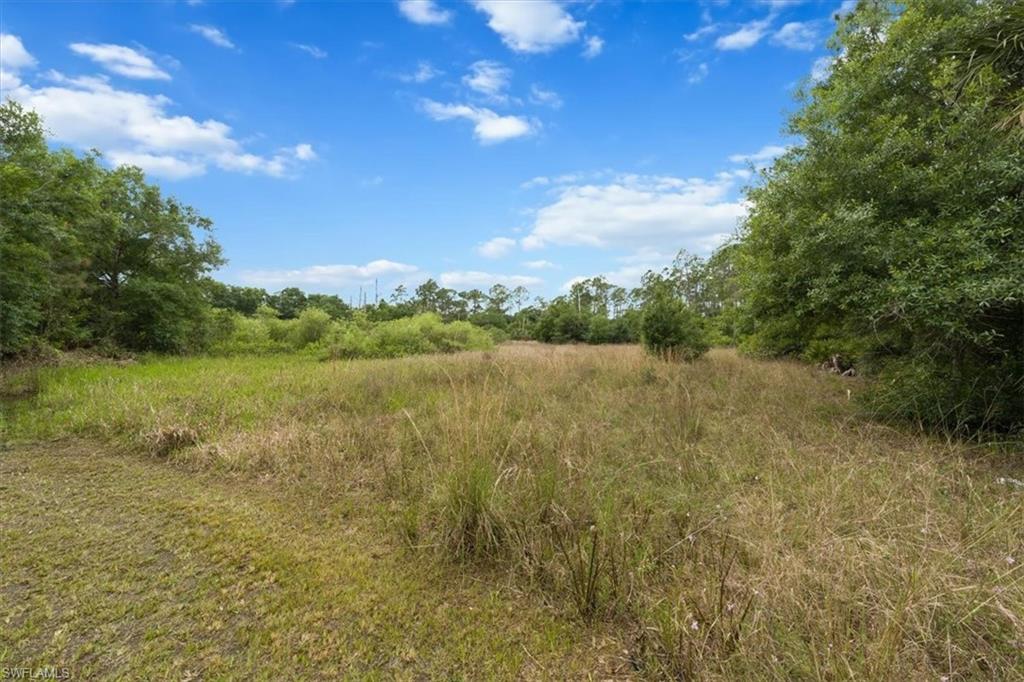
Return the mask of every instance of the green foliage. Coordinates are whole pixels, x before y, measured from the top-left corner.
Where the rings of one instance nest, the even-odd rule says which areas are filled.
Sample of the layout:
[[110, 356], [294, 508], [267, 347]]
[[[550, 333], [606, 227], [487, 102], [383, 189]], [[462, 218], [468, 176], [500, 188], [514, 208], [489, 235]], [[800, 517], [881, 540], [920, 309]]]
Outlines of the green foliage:
[[162, 195], [157, 187], [147, 184], [140, 170], [126, 166], [110, 171], [99, 165], [96, 154], [79, 158], [67, 151], [49, 151], [39, 117], [10, 100], [0, 106], [0, 263], [0, 355], [10, 356], [44, 346], [117, 345], [133, 350], [182, 352], [194, 349], [203, 332], [199, 326], [204, 317], [203, 276], [222, 262], [219, 246], [208, 237], [200, 243], [195, 236], [210, 232], [211, 223], [190, 208]]
[[445, 324], [437, 314], [425, 313], [413, 317], [366, 325], [357, 320], [349, 323], [341, 323], [333, 327], [324, 344], [323, 356], [330, 359], [369, 358], [389, 358], [428, 353], [449, 353], [466, 350], [487, 350], [493, 347], [494, 341], [488, 332], [463, 320]]
[[331, 323], [331, 316], [326, 312], [318, 308], [306, 307], [299, 315], [292, 330], [293, 343], [295, 347], [302, 348], [320, 341], [328, 333]]
[[581, 342], [586, 341], [589, 328], [589, 315], [582, 312], [575, 305], [564, 299], [556, 299], [542, 313], [535, 327], [534, 335], [537, 340], [552, 343], [558, 343]]
[[924, 424], [953, 430], [987, 428], [1015, 431], [1024, 424], [1024, 234], [1024, 147], [1019, 132], [1007, 131], [1004, 124], [1021, 92], [1021, 76], [1001, 57], [979, 67], [968, 57], [1009, 14], [1020, 13], [1020, 5], [1000, 0], [985, 3], [951, 0], [909, 3], [903, 11], [891, 13], [881, 3], [866, 3], [842, 24], [833, 44], [838, 54], [830, 77], [805, 91], [803, 107], [790, 121], [791, 132], [804, 141], [778, 160], [749, 195], [752, 205], [740, 258], [746, 303], [755, 321], [748, 349], [767, 354], [846, 355], [845, 361], [881, 372], [872, 404], [879, 414], [916, 419]]
[[709, 347], [701, 318], [677, 298], [664, 294], [655, 297], [644, 305], [641, 328], [643, 344], [649, 352], [667, 359], [693, 361], [705, 353]]

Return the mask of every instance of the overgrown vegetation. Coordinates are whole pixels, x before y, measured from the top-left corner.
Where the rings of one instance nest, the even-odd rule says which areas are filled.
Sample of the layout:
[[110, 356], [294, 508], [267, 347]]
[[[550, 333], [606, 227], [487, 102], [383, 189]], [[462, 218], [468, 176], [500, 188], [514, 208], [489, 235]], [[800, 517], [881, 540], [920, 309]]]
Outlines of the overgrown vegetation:
[[801, 355], [815, 361], [834, 356], [877, 377], [870, 399], [878, 415], [908, 418], [953, 432], [1018, 431], [1024, 422], [1024, 128], [1004, 125], [1015, 116], [1024, 95], [1024, 4], [1010, 1], [943, 0], [894, 6], [868, 1], [842, 23], [833, 43], [835, 58], [829, 78], [806, 89], [802, 107], [790, 120], [790, 130], [799, 140], [748, 193], [753, 206], [743, 232], [741, 272], [753, 333], [744, 343], [757, 353]]
[[[275, 582], [230, 609], [234, 615], [275, 603], [281, 614], [256, 620], [222, 618], [214, 639], [200, 638], [205, 671], [220, 671], [231, 660], [246, 668], [290, 649], [355, 675], [379, 659], [339, 658], [352, 647], [326, 645], [317, 633], [346, 632], [357, 622], [356, 651], [382, 646], [399, 636], [381, 621], [381, 605], [399, 602], [390, 587], [373, 583], [377, 562], [344, 560], [348, 578], [327, 568], [334, 553], [348, 557], [365, 545], [406, 567], [467, 576], [567, 625], [581, 635], [571, 659], [547, 670], [595, 670], [605, 677], [748, 679], [1015, 679], [1023, 675], [1022, 640], [1024, 517], [1020, 450], [958, 443], [863, 420], [847, 391], [860, 392], [860, 379], [842, 379], [795, 362], [753, 360], [715, 349], [693, 363], [665, 363], [634, 346], [556, 346], [513, 342], [493, 352], [324, 363], [302, 353], [255, 357], [154, 359], [133, 364], [71, 366], [41, 370], [34, 400], [8, 415], [7, 441], [78, 437], [108, 448], [150, 453], [141, 463], [163, 478], [178, 468], [237, 490], [248, 483], [276, 501], [239, 545], [217, 544], [224, 563], [273, 570]], [[68, 661], [113, 659], [114, 646], [89, 652], [90, 637], [104, 637], [118, 612], [90, 612], [84, 600], [74, 616], [60, 610], [52, 618], [20, 619], [3, 645], [20, 660], [42, 651]], [[8, 527], [58, 537], [65, 553], [96, 533], [111, 533], [109, 522], [78, 524], [84, 502], [50, 497], [39, 513], [8, 513], [25, 495], [3, 495], [0, 508]], [[472, 664], [498, 645], [476, 636], [446, 667], [424, 668], [426, 653], [390, 664], [397, 670], [476, 676]], [[495, 611], [491, 597], [487, 625], [494, 638], [524, 642], [532, 656], [542, 656], [520, 624], [522, 608]], [[429, 613], [436, 633], [477, 621], [480, 595]], [[328, 521], [311, 521], [298, 549], [294, 523], [274, 510], [293, 497]], [[488, 674], [540, 676], [526, 653]], [[5, 553], [3, 576], [25, 576], [25, 553]], [[145, 643], [131, 638], [130, 652], [174, 649], [157, 633]], [[417, 603], [452, 580], [440, 578], [433, 588], [418, 580], [408, 598]], [[38, 577], [23, 588], [32, 594], [58, 594], [55, 584]], [[53, 634], [71, 617], [85, 639], [61, 639]], [[185, 503], [165, 522], [174, 527], [197, 516]], [[116, 538], [150, 516], [119, 517]], [[221, 513], [204, 506], [203, 519], [222, 529]], [[186, 547], [211, 535], [206, 529], [178, 541]], [[329, 601], [351, 579], [359, 592]]]
[[[807, 85], [788, 127], [796, 142], [749, 187], [750, 214], [734, 239], [706, 259], [681, 252], [674, 263], [630, 291], [598, 277], [576, 281], [564, 296], [531, 302], [524, 287], [456, 292], [428, 279], [410, 294], [400, 285], [387, 300], [361, 293], [359, 302], [287, 288], [273, 295], [261, 289], [220, 284], [207, 275], [223, 261], [215, 241], [195, 239], [210, 230], [209, 221], [145, 183], [138, 169], [105, 170], [96, 156], [48, 150], [39, 119], [10, 101], [0, 106], [0, 258], [0, 356], [9, 357], [53, 349], [89, 348], [173, 352], [262, 353], [315, 347], [332, 357], [390, 357], [404, 353], [483, 348], [482, 327], [495, 339], [534, 339], [552, 343], [636, 343], [644, 336], [643, 320], [673, 321], [658, 349], [676, 345], [695, 357], [706, 344], [739, 346], [752, 354], [796, 357], [873, 379], [865, 400], [877, 415], [961, 435], [1020, 431], [1024, 424], [1024, 126], [1020, 125], [1024, 88], [1024, 7], [1011, 0], [911, 2], [905, 6], [870, 0], [842, 19], [832, 42], [834, 60], [827, 78]], [[426, 312], [456, 326], [443, 328], [416, 316]]]
[[321, 308], [305, 307], [294, 319], [280, 319], [275, 310], [262, 306], [252, 318], [229, 311], [215, 311], [208, 351], [214, 355], [266, 354], [299, 351], [308, 351], [324, 359], [385, 358], [428, 353], [447, 353], [468, 350], [487, 350], [495, 345], [492, 333], [464, 321], [445, 323], [435, 314], [429, 313], [383, 322], [372, 322], [364, 314], [355, 314], [350, 319], [336, 320]]
[[209, 232], [210, 222], [189, 207], [162, 196], [158, 188], [145, 182], [142, 172], [135, 168], [104, 169], [95, 153], [79, 157], [67, 150], [49, 151], [39, 117], [12, 101], [0, 103], [0, 292], [0, 357], [55, 347], [116, 346], [131, 349], [180, 352], [200, 348], [195, 341], [203, 338], [204, 310], [200, 278], [223, 262], [218, 245], [208, 238], [200, 242], [195, 236]]

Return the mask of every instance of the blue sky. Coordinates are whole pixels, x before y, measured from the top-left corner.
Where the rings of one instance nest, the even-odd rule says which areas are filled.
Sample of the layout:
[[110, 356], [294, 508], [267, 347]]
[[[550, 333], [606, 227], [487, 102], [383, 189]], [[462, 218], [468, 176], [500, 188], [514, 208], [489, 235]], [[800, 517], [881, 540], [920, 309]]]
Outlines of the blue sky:
[[250, 2], [41, 3], [6, 0], [0, 6], [0, 80], [3, 95], [40, 111], [57, 144], [101, 150], [110, 163], [135, 163], [165, 189], [212, 219], [229, 264], [217, 274], [222, 281], [279, 289], [287, 285], [349, 297], [378, 278], [381, 291], [433, 277], [458, 290], [500, 283], [527, 286], [535, 295], [556, 296], [576, 277], [604, 274], [619, 285], [634, 286], [643, 270], [663, 266], [679, 248], [705, 254], [734, 230], [745, 210], [741, 192], [753, 168], [768, 161], [788, 143], [781, 131], [797, 85], [829, 64], [825, 44], [841, 2], [656, 2], [560, 3], [552, 1]]

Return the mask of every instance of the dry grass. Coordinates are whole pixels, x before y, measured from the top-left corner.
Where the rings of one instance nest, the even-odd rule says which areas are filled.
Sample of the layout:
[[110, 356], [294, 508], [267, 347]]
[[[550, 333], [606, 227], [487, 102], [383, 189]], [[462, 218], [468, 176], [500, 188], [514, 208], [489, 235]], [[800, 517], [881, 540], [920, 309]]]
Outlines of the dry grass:
[[1024, 490], [1005, 480], [1024, 478], [1020, 448], [968, 446], [889, 428], [861, 418], [849, 396], [859, 385], [794, 363], [752, 361], [721, 349], [690, 365], [651, 360], [634, 347], [557, 347], [509, 343], [495, 352], [395, 360], [318, 363], [298, 358], [164, 360], [128, 367], [65, 368], [44, 372], [35, 405], [12, 416], [9, 433], [27, 441], [66, 435], [88, 436], [163, 456], [184, 467], [300, 489], [307, 500], [328, 505], [340, 495], [356, 493], [372, 501], [386, 541], [457, 573], [509, 585], [531, 602], [619, 639], [619, 673], [646, 677], [812, 679], [1021, 679], [1024, 672]]

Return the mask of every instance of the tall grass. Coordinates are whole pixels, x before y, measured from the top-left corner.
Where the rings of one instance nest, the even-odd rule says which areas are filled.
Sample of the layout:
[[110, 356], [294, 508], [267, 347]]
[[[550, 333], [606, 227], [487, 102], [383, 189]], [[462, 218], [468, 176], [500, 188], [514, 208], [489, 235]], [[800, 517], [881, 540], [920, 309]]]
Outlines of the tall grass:
[[8, 435], [21, 439], [84, 434], [150, 452], [185, 466], [218, 468], [307, 488], [310, 495], [336, 495], [357, 486], [386, 498], [395, 538], [419, 561], [431, 556], [492, 580], [499, 576], [586, 627], [598, 626], [620, 638], [625, 665], [648, 677], [716, 678], [1017, 679], [1024, 675], [1024, 572], [1024, 491], [1005, 481], [1024, 479], [1020, 448], [966, 445], [890, 428], [861, 418], [852, 399], [860, 385], [795, 363], [754, 361], [718, 350], [691, 364], [662, 363], [633, 347], [558, 347], [509, 343], [496, 351], [385, 360], [319, 362], [300, 357], [163, 360], [134, 365], [45, 370], [33, 408], [13, 416]]

